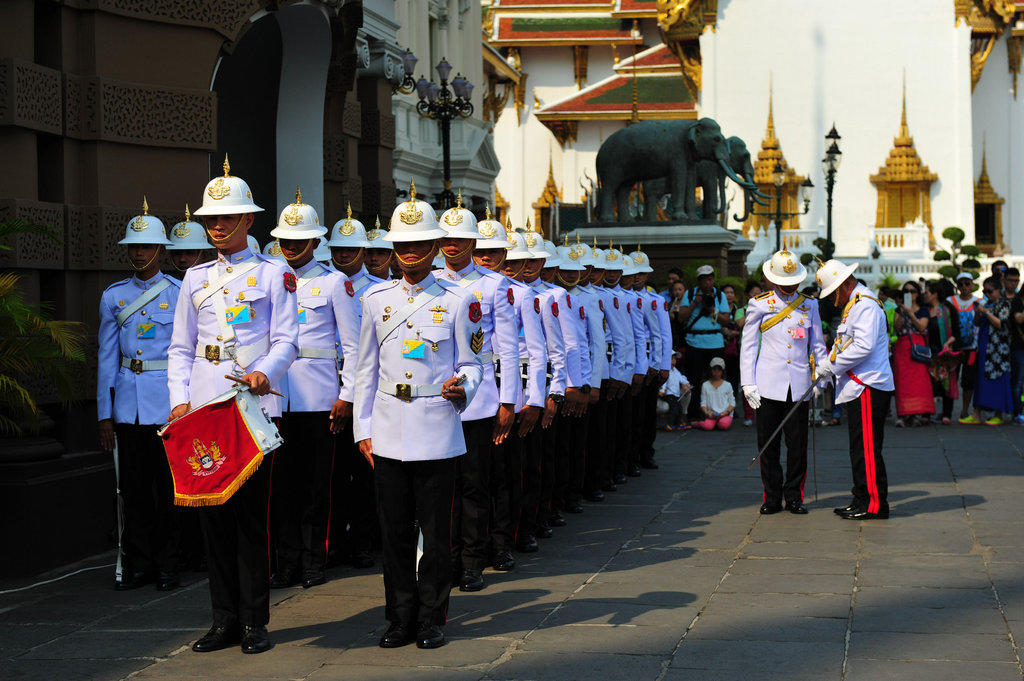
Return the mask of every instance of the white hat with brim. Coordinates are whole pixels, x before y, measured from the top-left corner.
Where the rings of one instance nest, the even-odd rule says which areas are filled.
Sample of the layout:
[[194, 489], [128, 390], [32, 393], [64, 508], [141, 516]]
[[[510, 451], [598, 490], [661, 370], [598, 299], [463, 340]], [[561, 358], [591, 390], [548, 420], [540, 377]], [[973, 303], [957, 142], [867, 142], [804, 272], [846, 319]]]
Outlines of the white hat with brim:
[[370, 244], [365, 227], [360, 221], [351, 217], [351, 209], [349, 208], [348, 216], [344, 219], [336, 222], [331, 231], [331, 236], [326, 245], [332, 248], [369, 248]]
[[622, 257], [623, 269], [622, 276], [628, 276], [638, 274], [639, 269], [633, 260], [631, 256], [623, 254]]
[[214, 248], [207, 239], [205, 229], [198, 223], [191, 221], [183, 221], [176, 224], [171, 230], [169, 235], [170, 245], [166, 246], [168, 251], [183, 250], [201, 250]]
[[133, 217], [126, 227], [125, 237], [117, 243], [121, 245], [171, 245], [171, 241], [167, 238], [164, 225], [159, 218], [146, 214]]
[[366, 248], [371, 249], [376, 249], [393, 250], [393, 245], [388, 241], [384, 239], [387, 234], [386, 230], [380, 228], [379, 220], [377, 220], [374, 228], [366, 232], [366, 238], [367, 244]]
[[318, 216], [314, 208], [307, 204], [301, 203], [301, 195], [297, 201], [284, 208], [281, 213], [276, 227], [270, 232], [270, 236], [279, 239], [299, 240], [308, 239], [317, 239], [328, 232], [319, 222]]
[[955, 280], [958, 281], [962, 279], [967, 279], [965, 280], [974, 281], [974, 277], [971, 273], [966, 271], [961, 271], [955, 278]]
[[546, 254], [546, 259], [543, 268], [556, 268], [561, 266], [562, 260], [556, 247], [553, 242], [546, 240], [543, 241], [544, 250]]
[[532, 230], [528, 230], [523, 232], [526, 247], [530, 252], [533, 259], [547, 259], [549, 254], [545, 247], [545, 241], [540, 233]]
[[486, 219], [477, 223], [478, 236], [475, 248], [479, 250], [496, 249], [500, 248], [509, 249], [513, 247], [513, 242], [505, 227], [498, 220]]
[[597, 263], [594, 255], [595, 251], [589, 245], [582, 243], [577, 243], [575, 247], [577, 251], [580, 255], [579, 262], [583, 267], [591, 266], [595, 266]]
[[724, 359], [720, 357], [713, 357], [709, 363], [709, 368], [714, 367], [718, 367], [724, 371], [726, 367], [725, 364]]
[[508, 234], [508, 239], [511, 246], [507, 247], [506, 261], [511, 261], [535, 259], [536, 257], [527, 246], [526, 241], [526, 234], [521, 232]]
[[405, 242], [428, 241], [447, 237], [448, 233], [439, 227], [434, 209], [427, 203], [413, 198], [398, 205], [394, 210], [391, 218], [389, 230], [383, 237], [384, 241], [395, 242]]
[[584, 271], [585, 267], [579, 262], [582, 256], [575, 246], [563, 246], [556, 247], [559, 259], [557, 267], [561, 270], [570, 271]]
[[629, 255], [637, 269], [637, 273], [652, 273], [654, 269], [650, 266], [648, 256], [641, 251], [635, 251]]
[[842, 283], [852, 275], [857, 268], [858, 264], [854, 263], [850, 265], [846, 265], [837, 260], [833, 259], [826, 262], [820, 266], [816, 274], [816, 282], [821, 288], [818, 298], [825, 298], [832, 294]]
[[263, 250], [263, 255], [270, 258], [286, 261], [286, 260], [281, 250], [279, 242], [277, 240], [273, 240], [266, 245]]
[[203, 205], [195, 211], [194, 215], [228, 215], [261, 212], [262, 208], [254, 204], [249, 186], [243, 179], [231, 175], [227, 155], [225, 155], [225, 160], [223, 165], [224, 175], [213, 179], [207, 184], [203, 194]]
[[762, 265], [762, 271], [765, 277], [770, 282], [782, 286], [788, 286], [800, 284], [806, 279], [807, 273], [806, 267], [800, 262], [798, 256], [784, 249], [773, 254], [771, 258]]
[[624, 271], [624, 262], [621, 254], [617, 249], [611, 248], [604, 251], [604, 269], [615, 271]]
[[710, 265], [703, 265], [698, 267], [696, 273], [698, 277], [705, 276], [715, 276], [714, 268]]
[[599, 270], [607, 270], [604, 250], [597, 248], [592, 248], [591, 251], [593, 262], [593, 268]]
[[480, 236], [476, 219], [473, 213], [459, 205], [444, 212], [439, 219], [439, 226], [446, 232], [446, 236], [450, 238], [469, 239], [477, 240]]
[[331, 253], [329, 248], [327, 245], [327, 241], [323, 236], [319, 237], [319, 242], [314, 251], [313, 258], [319, 262], [326, 263], [331, 262]]

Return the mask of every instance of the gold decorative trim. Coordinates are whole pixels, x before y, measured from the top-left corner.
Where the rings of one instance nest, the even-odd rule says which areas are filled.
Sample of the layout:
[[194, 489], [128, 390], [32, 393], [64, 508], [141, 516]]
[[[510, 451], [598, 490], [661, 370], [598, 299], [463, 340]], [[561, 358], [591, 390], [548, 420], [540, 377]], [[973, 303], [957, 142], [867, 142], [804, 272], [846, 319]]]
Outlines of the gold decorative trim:
[[586, 45], [575, 45], [573, 48], [573, 55], [574, 77], [578, 90], [583, 88], [587, 80], [589, 47]]
[[525, 101], [526, 93], [526, 85], [528, 74], [523, 72], [520, 80], [515, 86], [513, 94], [513, 99], [517, 117], [517, 124], [521, 125], [523, 121], [523, 113], [526, 107]]
[[494, 203], [496, 214], [496, 220], [501, 223], [504, 224], [507, 220], [510, 203], [502, 196], [495, 183], [494, 188]]
[[[549, 170], [545, 185], [537, 201], [531, 203], [534, 210], [534, 226], [537, 231], [546, 235], [550, 236], [550, 208], [562, 200], [562, 192], [558, 188], [553, 175], [553, 159], [549, 154]], [[544, 217], [549, 218], [545, 223]]]
[[983, 152], [982, 165], [979, 177], [974, 187], [974, 205], [992, 205], [994, 209], [995, 242], [991, 244], [980, 243], [976, 242], [977, 247], [991, 255], [997, 252], [1002, 253], [1005, 247], [1003, 241], [1002, 209], [1005, 199], [997, 194], [991, 184], [987, 171], [987, 152], [983, 142]]
[[709, 28], [715, 30], [717, 23], [718, 0], [657, 0], [658, 27], [663, 41], [679, 59], [683, 70], [684, 82], [694, 102], [698, 102], [702, 84], [702, 60], [700, 50], [699, 37]]

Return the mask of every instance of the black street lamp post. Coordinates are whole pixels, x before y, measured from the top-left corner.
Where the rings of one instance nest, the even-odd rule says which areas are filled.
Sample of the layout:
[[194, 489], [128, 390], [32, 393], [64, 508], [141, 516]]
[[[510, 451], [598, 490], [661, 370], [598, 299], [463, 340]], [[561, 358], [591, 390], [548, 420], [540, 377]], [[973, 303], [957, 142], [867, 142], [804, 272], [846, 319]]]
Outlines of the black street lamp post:
[[443, 210], [455, 204], [455, 195], [451, 189], [450, 157], [451, 153], [451, 121], [457, 117], [467, 118], [472, 115], [474, 109], [470, 99], [474, 85], [460, 75], [455, 76], [449, 88], [448, 77], [453, 67], [444, 57], [436, 66], [440, 81], [440, 86], [421, 77], [415, 87], [419, 100], [416, 109], [421, 116], [437, 120], [440, 126], [443, 161], [444, 190], [437, 196]]
[[833, 225], [832, 221], [833, 193], [837, 171], [841, 163], [842, 153], [839, 148], [838, 143], [841, 138], [833, 123], [832, 129], [825, 137], [827, 149], [826, 154], [822, 161], [822, 167], [826, 180], [827, 208], [827, 227], [826, 242], [824, 253], [826, 261], [832, 258], [834, 251], [834, 246], [832, 238]]
[[814, 186], [808, 178], [801, 185], [801, 198], [803, 202], [803, 210], [796, 212], [782, 212], [783, 188], [786, 182], [786, 174], [780, 163], [776, 162], [772, 172], [772, 180], [775, 187], [775, 208], [774, 212], [749, 210], [749, 215], [757, 215], [774, 218], [776, 229], [776, 252], [782, 249], [781, 233], [782, 229], [782, 219], [806, 214], [809, 210], [811, 195]]

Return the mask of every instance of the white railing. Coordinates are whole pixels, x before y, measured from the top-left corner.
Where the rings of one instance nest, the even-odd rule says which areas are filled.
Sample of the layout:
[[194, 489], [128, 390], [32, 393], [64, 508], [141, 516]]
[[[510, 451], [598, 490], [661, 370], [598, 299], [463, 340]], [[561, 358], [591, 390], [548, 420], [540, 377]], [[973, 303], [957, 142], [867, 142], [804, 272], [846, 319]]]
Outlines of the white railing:
[[870, 247], [875, 243], [883, 257], [906, 258], [928, 258], [931, 252], [929, 241], [930, 233], [926, 224], [919, 218], [912, 223], [908, 222], [905, 226], [894, 228], [868, 228], [868, 236], [869, 252], [874, 249]]

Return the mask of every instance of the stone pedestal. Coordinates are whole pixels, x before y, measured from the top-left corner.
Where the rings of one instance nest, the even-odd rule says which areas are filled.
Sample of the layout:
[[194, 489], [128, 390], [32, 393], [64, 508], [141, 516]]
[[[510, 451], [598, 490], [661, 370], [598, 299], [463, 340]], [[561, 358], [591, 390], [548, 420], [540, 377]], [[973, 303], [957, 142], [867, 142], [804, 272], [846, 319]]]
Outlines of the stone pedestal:
[[596, 236], [598, 248], [607, 248], [609, 241], [629, 252], [633, 251], [639, 243], [650, 258], [654, 272], [651, 278], [654, 282], [665, 282], [668, 269], [696, 262], [710, 263], [721, 276], [746, 276], [744, 261], [753, 243], [738, 232], [727, 230], [716, 224], [682, 224], [630, 222], [626, 223], [591, 223], [568, 234], [570, 243], [574, 242], [578, 234], [581, 241], [592, 244]]

